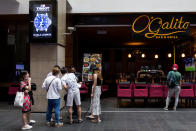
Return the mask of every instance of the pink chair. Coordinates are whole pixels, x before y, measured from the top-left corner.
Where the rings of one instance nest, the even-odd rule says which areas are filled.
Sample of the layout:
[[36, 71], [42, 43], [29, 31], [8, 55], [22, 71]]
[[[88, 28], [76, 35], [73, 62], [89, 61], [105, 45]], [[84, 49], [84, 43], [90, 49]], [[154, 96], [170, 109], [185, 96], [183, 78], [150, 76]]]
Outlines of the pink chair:
[[185, 98], [193, 98], [194, 96], [194, 85], [190, 83], [188, 84], [182, 84], [181, 86], [180, 97]]
[[194, 98], [192, 98], [192, 105], [194, 106], [195, 105], [196, 95], [196, 83], [193, 84], [194, 92]]
[[148, 84], [133, 84], [133, 91], [134, 97], [137, 97], [144, 98], [148, 97]]
[[131, 98], [132, 96], [132, 88], [131, 84], [118, 84], [117, 91], [117, 97], [120, 98]]
[[84, 83], [81, 85], [80, 92], [82, 94], [88, 94], [88, 88]]
[[103, 85], [102, 84], [101, 89], [103, 93], [107, 91], [108, 91], [109, 88], [108, 85]]
[[152, 98], [163, 98], [164, 94], [163, 90], [163, 86], [161, 85], [156, 84], [155, 86], [155, 84], [151, 84], [149, 87], [149, 97]]
[[194, 85], [193, 83], [194, 89], [194, 95], [196, 98], [196, 82]]
[[20, 84], [18, 83], [11, 83], [9, 84], [8, 97], [8, 102], [9, 104], [13, 104], [15, 97], [16, 93], [20, 87]]
[[20, 84], [18, 83], [10, 83], [9, 86], [8, 95], [16, 95], [16, 93], [18, 90], [20, 86]]

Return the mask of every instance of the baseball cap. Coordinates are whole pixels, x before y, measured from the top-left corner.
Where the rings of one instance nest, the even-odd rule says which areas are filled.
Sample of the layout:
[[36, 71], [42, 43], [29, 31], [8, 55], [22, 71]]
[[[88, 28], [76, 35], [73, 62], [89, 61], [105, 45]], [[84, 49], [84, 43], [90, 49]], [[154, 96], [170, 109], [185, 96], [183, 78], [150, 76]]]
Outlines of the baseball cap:
[[178, 70], [178, 65], [177, 64], [173, 64], [172, 69], [174, 70]]

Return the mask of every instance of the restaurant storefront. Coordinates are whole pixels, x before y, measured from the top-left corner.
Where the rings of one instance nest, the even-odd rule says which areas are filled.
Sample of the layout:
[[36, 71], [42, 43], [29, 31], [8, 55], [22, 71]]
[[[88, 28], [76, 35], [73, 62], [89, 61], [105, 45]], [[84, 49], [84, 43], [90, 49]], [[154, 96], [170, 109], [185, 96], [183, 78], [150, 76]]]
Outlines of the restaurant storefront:
[[[102, 55], [102, 72], [104, 80], [104, 84], [110, 85], [110, 88], [116, 90], [116, 85], [121, 81], [143, 82], [156, 83], [160, 83], [166, 80], [166, 76], [169, 70], [170, 71], [173, 64], [175, 63], [179, 65], [179, 71], [182, 73], [184, 82], [195, 82], [195, 30], [196, 32], [195, 23], [196, 23], [195, 14], [191, 13], [131, 13], [117, 14], [111, 13], [113, 14], [73, 14], [72, 24], [76, 27], [76, 31], [73, 36], [73, 53], [74, 63], [82, 73], [85, 63], [83, 59], [85, 53], [96, 53]], [[151, 75], [149, 79], [144, 79], [144, 76], [138, 74], [145, 71], [150, 73]]]

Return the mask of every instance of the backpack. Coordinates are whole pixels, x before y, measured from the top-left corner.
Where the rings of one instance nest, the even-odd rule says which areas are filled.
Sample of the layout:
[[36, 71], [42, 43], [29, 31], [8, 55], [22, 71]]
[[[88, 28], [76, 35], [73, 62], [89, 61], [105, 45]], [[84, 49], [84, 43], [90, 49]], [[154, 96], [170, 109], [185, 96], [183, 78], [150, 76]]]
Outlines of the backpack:
[[171, 76], [171, 77], [168, 81], [168, 88], [173, 88], [177, 85], [175, 83], [176, 79], [175, 81], [175, 76], [173, 72]]

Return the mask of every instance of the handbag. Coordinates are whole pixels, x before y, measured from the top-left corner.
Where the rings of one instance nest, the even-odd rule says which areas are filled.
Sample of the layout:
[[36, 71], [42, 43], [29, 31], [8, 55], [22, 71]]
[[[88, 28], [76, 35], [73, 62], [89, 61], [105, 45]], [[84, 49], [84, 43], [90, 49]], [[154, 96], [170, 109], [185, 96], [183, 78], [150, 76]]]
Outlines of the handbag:
[[14, 102], [14, 106], [17, 107], [23, 108], [21, 107], [23, 107], [24, 99], [24, 92], [21, 92], [17, 91]]
[[31, 89], [32, 91], [36, 91], [36, 84], [35, 83], [31, 83]]

